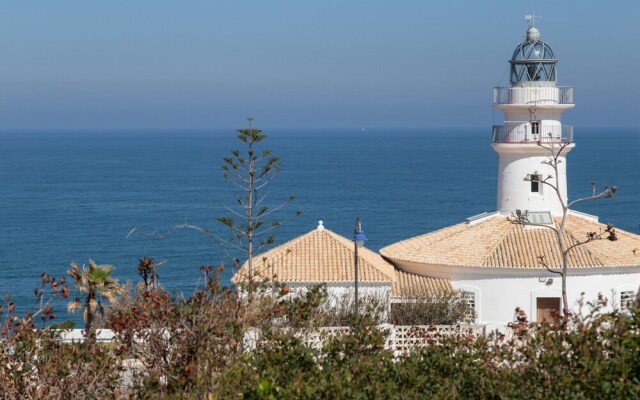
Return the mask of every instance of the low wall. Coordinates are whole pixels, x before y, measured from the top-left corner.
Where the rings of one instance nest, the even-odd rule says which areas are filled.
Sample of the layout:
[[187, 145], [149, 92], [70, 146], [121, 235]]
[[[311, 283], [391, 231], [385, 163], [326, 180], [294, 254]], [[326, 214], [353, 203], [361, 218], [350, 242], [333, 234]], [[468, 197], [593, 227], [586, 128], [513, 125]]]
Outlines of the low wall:
[[[387, 333], [388, 337], [385, 343], [385, 348], [392, 350], [396, 356], [405, 355], [414, 350], [430, 345], [437, 344], [439, 340], [445, 337], [455, 337], [471, 339], [483, 336], [487, 333], [486, 325], [422, 325], [406, 326], [387, 324], [380, 324], [377, 328]], [[300, 334], [305, 344], [310, 348], [320, 349], [329, 338], [349, 333], [351, 327], [323, 327]], [[61, 331], [58, 340], [64, 343], [70, 343], [84, 341], [84, 332], [81, 328]], [[245, 333], [244, 345], [246, 349], [255, 348], [260, 339], [259, 331], [250, 330]], [[96, 334], [96, 342], [111, 342], [117, 339], [116, 333], [108, 329], [97, 329]]]

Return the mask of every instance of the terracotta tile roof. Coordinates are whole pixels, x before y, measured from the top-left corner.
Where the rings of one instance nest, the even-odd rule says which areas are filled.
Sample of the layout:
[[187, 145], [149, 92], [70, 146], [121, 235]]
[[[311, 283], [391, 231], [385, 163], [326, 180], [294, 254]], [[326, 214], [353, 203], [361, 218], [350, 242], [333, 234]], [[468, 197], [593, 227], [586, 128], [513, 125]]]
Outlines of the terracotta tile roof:
[[393, 284], [391, 290], [391, 297], [414, 297], [419, 296], [434, 297], [453, 292], [453, 287], [449, 279], [433, 278], [410, 273], [401, 270], [396, 268], [396, 280]]
[[[399, 242], [381, 249], [380, 254], [392, 261], [403, 261], [423, 264], [497, 268], [542, 268], [538, 262], [538, 256], [543, 255], [548, 265], [553, 268], [559, 267], [561, 262], [554, 231], [545, 228], [525, 227], [509, 222], [505, 216], [497, 215], [475, 223], [462, 223]], [[590, 242], [571, 251], [569, 260], [571, 268], [581, 268], [627, 266], [640, 266], [640, 236], [616, 229], [618, 241], [611, 241], [606, 239]], [[565, 236], [567, 243], [574, 243], [578, 240], [583, 241], [589, 231], [601, 232], [605, 229], [605, 225], [570, 213], [567, 220]]]
[[[253, 273], [263, 278], [270, 278], [274, 276], [280, 281], [289, 282], [313, 283], [318, 282], [354, 282], [354, 245], [352, 241], [324, 228], [311, 231], [264, 253], [253, 257]], [[395, 279], [394, 267], [378, 254], [362, 246], [358, 251], [359, 282], [385, 282], [392, 283]], [[248, 275], [248, 264], [246, 261], [232, 279], [233, 284], [244, 280]]]

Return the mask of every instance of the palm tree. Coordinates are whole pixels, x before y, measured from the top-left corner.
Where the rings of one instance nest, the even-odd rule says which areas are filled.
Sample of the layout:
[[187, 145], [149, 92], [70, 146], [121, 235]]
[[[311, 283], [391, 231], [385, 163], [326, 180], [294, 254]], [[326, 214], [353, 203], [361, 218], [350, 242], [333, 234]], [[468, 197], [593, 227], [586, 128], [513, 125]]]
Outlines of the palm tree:
[[76, 288], [82, 295], [69, 302], [67, 308], [70, 313], [82, 308], [86, 335], [90, 332], [91, 326], [97, 312], [104, 313], [104, 309], [102, 305], [102, 300], [106, 299], [110, 302], [115, 301], [115, 297], [123, 290], [118, 284], [118, 280], [110, 276], [115, 268], [110, 265], [97, 265], [93, 260], [89, 260], [89, 268], [87, 269], [84, 265], [80, 268], [74, 261], [68, 273], [75, 282]]

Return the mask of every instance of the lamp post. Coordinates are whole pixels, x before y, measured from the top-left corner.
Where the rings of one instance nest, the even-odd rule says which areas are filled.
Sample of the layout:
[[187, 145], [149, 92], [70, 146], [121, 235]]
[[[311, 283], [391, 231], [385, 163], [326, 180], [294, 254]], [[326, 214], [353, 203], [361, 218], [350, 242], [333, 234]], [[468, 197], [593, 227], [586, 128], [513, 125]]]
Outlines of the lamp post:
[[365, 234], [361, 227], [360, 217], [357, 217], [355, 221], [355, 226], [353, 239], [354, 245], [354, 269], [355, 291], [354, 315], [357, 320], [358, 316], [359, 307], [358, 300], [358, 248], [363, 246], [367, 239]]

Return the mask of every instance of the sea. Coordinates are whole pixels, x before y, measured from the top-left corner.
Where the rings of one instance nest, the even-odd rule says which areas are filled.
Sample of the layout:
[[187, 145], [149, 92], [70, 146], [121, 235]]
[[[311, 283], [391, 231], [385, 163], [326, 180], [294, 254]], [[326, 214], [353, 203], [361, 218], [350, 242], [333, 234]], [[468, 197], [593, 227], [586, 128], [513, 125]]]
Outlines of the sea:
[[[222, 159], [234, 149], [245, 149], [233, 130], [191, 131], [10, 131], [0, 132], [0, 292], [2, 304], [13, 300], [19, 313], [35, 306], [34, 288], [39, 287], [41, 272], [65, 278], [71, 262], [87, 264], [89, 259], [116, 267], [114, 276], [122, 282], [140, 282], [137, 270], [138, 258], [150, 256], [163, 263], [159, 268], [159, 283], [177, 296], [188, 296], [203, 285], [200, 266], [225, 264], [221, 280], [228, 285], [234, 270], [232, 258], [243, 258], [235, 249], [193, 229], [177, 228], [186, 224], [200, 227], [226, 239], [231, 233], [216, 218], [230, 214], [225, 207], [233, 207], [239, 193], [223, 176]], [[283, 224], [273, 231], [277, 245], [316, 228], [321, 219], [327, 229], [351, 238], [356, 217], [360, 217], [368, 239], [366, 246], [375, 250], [395, 242], [463, 221], [467, 217], [496, 209], [497, 155], [490, 146], [490, 129], [463, 129], [269, 130], [259, 149], [270, 149], [281, 158], [282, 170], [262, 192], [267, 195], [264, 203], [274, 208], [284, 205], [275, 215]], [[640, 234], [640, 128], [575, 128], [576, 148], [569, 154], [567, 168], [570, 199], [591, 194], [591, 184], [618, 186], [616, 198], [583, 203], [575, 207], [627, 231]], [[80, 323], [81, 315], [67, 313], [63, 300], [53, 302], [58, 321], [70, 319]], [[293, 219], [298, 210], [303, 214]]]

